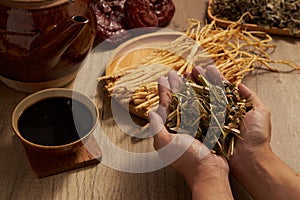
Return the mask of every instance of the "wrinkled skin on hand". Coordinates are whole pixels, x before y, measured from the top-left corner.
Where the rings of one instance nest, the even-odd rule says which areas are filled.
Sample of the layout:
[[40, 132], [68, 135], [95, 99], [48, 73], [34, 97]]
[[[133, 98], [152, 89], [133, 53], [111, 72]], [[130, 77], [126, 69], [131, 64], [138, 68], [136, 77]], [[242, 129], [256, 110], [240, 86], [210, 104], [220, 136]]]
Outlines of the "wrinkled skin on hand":
[[[239, 90], [240, 96], [244, 98], [252, 104], [253, 108], [245, 114], [242, 123], [240, 127], [241, 136], [244, 140], [237, 139], [235, 143], [234, 152], [233, 156], [229, 159], [229, 165], [231, 170], [235, 168], [239, 163], [253, 155], [258, 153], [262, 153], [267, 150], [269, 151], [272, 148], [270, 147], [271, 129], [270, 112], [258, 97], [255, 92], [252, 91], [242, 84], [239, 84]], [[220, 80], [225, 80], [225, 79], [216, 68], [212, 66], [208, 66], [205, 70], [197, 67], [193, 69], [192, 74], [186, 74], [194, 79], [199, 73], [203, 75], [206, 79], [215, 84], [220, 84]], [[217, 78], [221, 76], [221, 78]]]
[[242, 124], [240, 128], [241, 136], [244, 140], [237, 140], [234, 152], [234, 154], [229, 161], [230, 167], [235, 168], [239, 163], [246, 159], [257, 154], [262, 153], [267, 150], [270, 150], [271, 127], [270, 116], [270, 112], [261, 101], [257, 96], [256, 93], [250, 90], [244, 85], [240, 83], [239, 88], [240, 95], [245, 98], [252, 103], [253, 107], [244, 117]]
[[[175, 72], [169, 72], [168, 79], [161, 77], [159, 80], [159, 86], [160, 106], [156, 113], [152, 112], [149, 116], [150, 120], [150, 127], [157, 133], [154, 137], [154, 146], [156, 150], [162, 148], [175, 140], [176, 148], [183, 148], [188, 141], [190, 146], [187, 149], [171, 166], [184, 176], [193, 193], [193, 198], [198, 199], [232, 199], [230, 192], [230, 187], [228, 181], [229, 167], [232, 174], [237, 178], [242, 175], [242, 179], [251, 188], [255, 187], [255, 183], [251, 182], [251, 177], [249, 183], [249, 176], [243, 174], [244, 167], [243, 163], [249, 163], [249, 160], [262, 159], [265, 152], [272, 152], [270, 145], [271, 130], [270, 113], [255, 93], [250, 90], [243, 84], [239, 84], [239, 95], [252, 103], [252, 109], [246, 113], [240, 127], [241, 136], [244, 140], [238, 139], [236, 141], [233, 155], [229, 161], [229, 165], [224, 158], [211, 153], [202, 143], [188, 135], [176, 134], [170, 134], [164, 126], [165, 121], [168, 114], [168, 107], [171, 101], [171, 92], [175, 93], [178, 89], [182, 80], [177, 75]], [[212, 66], [204, 68], [195, 67], [191, 73], [185, 75], [194, 81], [199, 73], [212, 83], [219, 84], [225, 79], [220, 74], [216, 68]], [[265, 197], [264, 189], [258, 192], [258, 197], [261, 193]], [[206, 192], [197, 192], [204, 187]], [[215, 191], [221, 188], [222, 189], [217, 192]], [[220, 193], [221, 196], [215, 195]], [[210, 187], [206, 186], [210, 183]], [[254, 195], [256, 190], [253, 191]], [[163, 156], [169, 156], [168, 154]]]
[[[194, 185], [200, 179], [208, 179], [220, 177], [228, 177], [229, 169], [227, 161], [221, 156], [213, 154], [202, 143], [188, 135], [182, 134], [171, 134], [165, 129], [164, 124], [165, 120], [168, 113], [168, 107], [171, 101], [171, 93], [178, 91], [179, 86], [181, 81], [176, 72], [172, 71], [168, 74], [168, 79], [162, 76], [159, 80], [159, 87], [160, 107], [156, 113], [151, 112], [149, 116], [150, 122], [150, 127], [157, 133], [154, 137], [154, 148], [159, 149], [170, 143], [174, 138], [177, 142], [177, 148], [182, 148], [186, 145], [185, 143], [192, 140], [190, 147], [185, 151], [181, 157], [171, 164], [172, 167], [183, 175], [190, 186]], [[215, 69], [214, 67], [209, 67], [205, 70], [197, 68], [188, 76], [196, 76], [200, 73], [207, 77], [209, 76], [214, 77]], [[219, 78], [215, 79], [220, 79], [220, 74], [219, 73]], [[164, 156], [169, 156], [167, 155], [161, 155]]]

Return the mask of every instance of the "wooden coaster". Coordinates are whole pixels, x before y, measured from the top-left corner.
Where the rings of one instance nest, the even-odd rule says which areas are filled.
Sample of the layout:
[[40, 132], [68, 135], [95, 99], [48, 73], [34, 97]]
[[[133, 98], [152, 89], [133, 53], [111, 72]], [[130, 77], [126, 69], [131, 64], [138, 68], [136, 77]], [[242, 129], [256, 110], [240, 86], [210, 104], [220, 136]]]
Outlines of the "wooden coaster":
[[100, 148], [99, 148], [95, 139], [92, 135], [87, 142], [75, 151], [70, 152], [63, 154], [39, 152], [28, 147], [24, 146], [25, 150], [31, 166], [33, 170], [39, 178], [41, 178], [53, 175], [72, 170], [79, 168], [84, 167], [95, 164], [98, 164], [101, 160], [101, 156], [102, 156]]

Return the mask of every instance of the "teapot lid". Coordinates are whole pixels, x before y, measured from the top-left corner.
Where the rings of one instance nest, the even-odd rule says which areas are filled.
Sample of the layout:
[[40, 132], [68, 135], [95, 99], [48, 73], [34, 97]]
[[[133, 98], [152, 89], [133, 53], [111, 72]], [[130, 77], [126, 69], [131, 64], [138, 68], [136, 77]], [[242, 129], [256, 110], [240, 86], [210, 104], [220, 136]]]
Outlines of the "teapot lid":
[[12, 7], [28, 9], [41, 9], [56, 6], [67, 2], [71, 0], [0, 0], [0, 5], [2, 5]]

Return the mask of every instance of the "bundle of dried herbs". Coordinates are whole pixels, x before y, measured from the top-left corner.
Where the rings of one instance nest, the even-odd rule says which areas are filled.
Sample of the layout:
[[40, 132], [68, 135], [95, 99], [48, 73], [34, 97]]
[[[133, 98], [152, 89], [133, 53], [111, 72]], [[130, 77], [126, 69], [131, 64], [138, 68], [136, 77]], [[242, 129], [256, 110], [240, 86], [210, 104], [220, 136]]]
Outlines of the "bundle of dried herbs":
[[281, 28], [286, 28], [290, 30], [292, 34], [296, 34], [300, 27], [300, 0], [284, 0], [286, 1], [278, 0], [222, 0], [213, 0], [212, 7], [213, 15], [217, 17], [222, 19], [226, 19], [232, 21], [236, 21], [241, 18], [244, 13], [249, 12], [251, 15], [245, 16], [244, 21], [247, 23], [257, 24], [266, 28], [274, 27]]
[[183, 83], [178, 93], [172, 95], [172, 101], [169, 107], [170, 111], [166, 122], [166, 126], [171, 132], [176, 133], [188, 134], [203, 142], [214, 153], [222, 155], [228, 159], [233, 155], [233, 150], [236, 137], [242, 139], [240, 135], [239, 127], [246, 112], [252, 108], [252, 104], [239, 96], [238, 88], [235, 85], [228, 82], [224, 82], [220, 85], [215, 85], [208, 82], [203, 76], [199, 75], [197, 82], [187, 81]]
[[99, 77], [98, 81], [107, 80], [106, 88], [110, 96], [115, 98], [124, 105], [131, 104], [130, 110], [134, 113], [139, 113], [146, 118], [151, 109], [156, 110], [159, 104], [158, 86], [157, 83], [159, 76], [166, 76], [170, 69], [177, 71], [179, 75], [187, 72], [191, 72], [194, 66], [201, 66], [205, 67], [209, 64], [213, 64], [230, 83], [239, 84], [245, 76], [257, 67], [264, 67], [273, 72], [279, 70], [270, 65], [277, 64], [286, 65], [293, 69], [300, 70], [300, 66], [293, 62], [286, 60], [275, 60], [271, 58], [270, 54], [277, 46], [271, 43], [272, 37], [263, 32], [255, 31], [249, 31], [241, 29], [241, 19], [227, 27], [227, 29], [218, 28], [215, 21], [202, 26], [199, 20], [195, 19], [188, 19], [189, 27], [186, 33], [171, 42], [159, 47], [139, 62], [126, 66], [124, 70], [118, 71], [110, 75]]

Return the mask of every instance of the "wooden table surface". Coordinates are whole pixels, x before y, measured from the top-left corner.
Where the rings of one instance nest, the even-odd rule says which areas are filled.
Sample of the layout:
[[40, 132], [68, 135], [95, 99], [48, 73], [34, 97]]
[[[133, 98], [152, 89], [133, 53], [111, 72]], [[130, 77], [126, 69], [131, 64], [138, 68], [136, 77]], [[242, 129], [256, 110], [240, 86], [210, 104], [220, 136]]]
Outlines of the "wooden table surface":
[[[73, 199], [124, 199], [128, 200], [137, 199], [173, 199], [191, 199], [190, 191], [181, 175], [167, 167], [156, 171], [144, 173], [128, 173], [115, 170], [101, 163], [100, 164], [71, 171], [41, 179], [36, 178], [31, 169], [22, 145], [14, 133], [11, 126], [11, 117], [14, 107], [28, 94], [16, 91], [0, 83], [0, 199]], [[300, 173], [300, 136], [300, 117], [298, 113], [300, 106], [300, 71], [295, 71], [288, 73], [274, 73], [256, 70], [245, 78], [243, 82], [258, 94], [262, 100], [271, 111], [272, 131], [271, 145], [275, 153], [296, 170]], [[151, 138], [134, 143], [129, 137], [124, 137], [121, 132], [114, 124], [109, 106], [105, 105], [101, 109], [103, 121], [101, 123], [102, 128], [109, 134], [109, 138], [119, 146], [129, 151], [149, 151], [153, 150]], [[184, 30], [186, 26], [186, 18], [191, 17], [205, 20], [206, 1], [196, 0], [175, 0], [177, 10], [173, 20], [169, 27], [178, 30]], [[300, 64], [299, 47], [300, 39], [279, 37], [274, 37], [274, 42], [278, 47], [271, 57], [275, 59], [287, 59]], [[249, 199], [243, 192], [237, 191], [236, 199]], [[234, 189], [239, 190], [238, 184], [234, 183]]]

